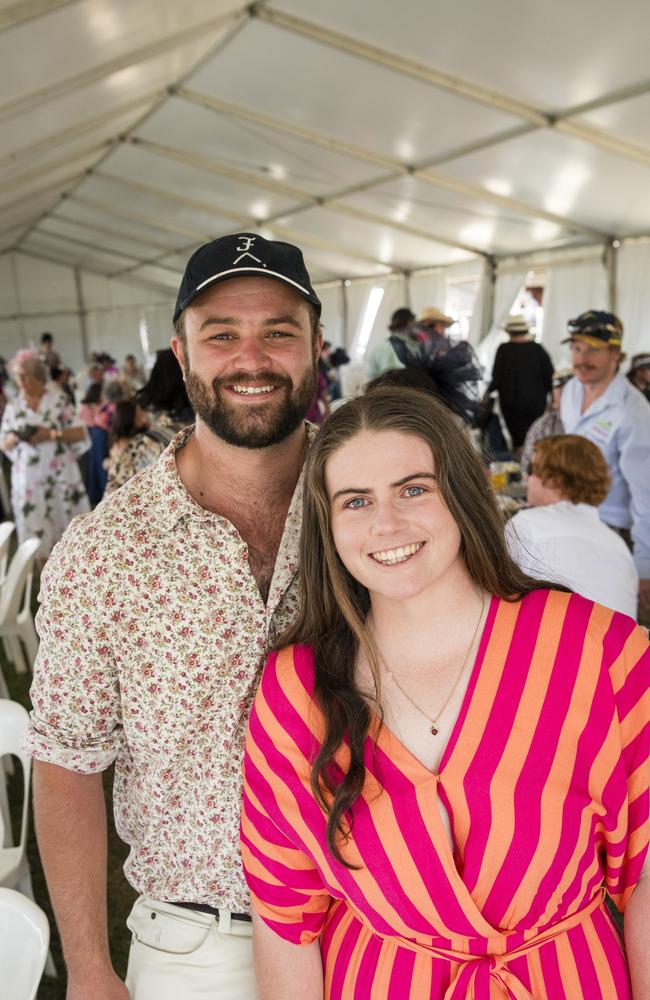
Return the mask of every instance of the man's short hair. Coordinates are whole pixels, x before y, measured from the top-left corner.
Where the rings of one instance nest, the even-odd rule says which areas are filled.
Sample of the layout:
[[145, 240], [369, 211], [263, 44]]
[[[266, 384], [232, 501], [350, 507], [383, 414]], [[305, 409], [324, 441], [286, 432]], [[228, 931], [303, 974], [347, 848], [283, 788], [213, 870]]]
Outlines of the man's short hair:
[[558, 490], [567, 499], [574, 503], [584, 503], [597, 506], [603, 502], [611, 486], [611, 477], [608, 466], [600, 449], [590, 439], [577, 435], [568, 434], [547, 437], [535, 442], [532, 461], [532, 472], [546, 485]]

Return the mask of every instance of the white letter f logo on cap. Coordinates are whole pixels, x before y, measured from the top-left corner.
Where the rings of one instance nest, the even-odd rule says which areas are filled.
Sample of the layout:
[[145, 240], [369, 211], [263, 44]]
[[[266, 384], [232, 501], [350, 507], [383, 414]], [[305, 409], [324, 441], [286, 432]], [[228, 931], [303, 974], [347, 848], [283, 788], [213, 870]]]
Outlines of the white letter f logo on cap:
[[246, 256], [258, 264], [262, 264], [263, 267], [265, 267], [261, 260], [253, 255], [250, 250], [255, 241], [256, 237], [240, 236], [236, 246], [236, 252], [240, 254], [233, 262], [233, 266], [237, 265]]

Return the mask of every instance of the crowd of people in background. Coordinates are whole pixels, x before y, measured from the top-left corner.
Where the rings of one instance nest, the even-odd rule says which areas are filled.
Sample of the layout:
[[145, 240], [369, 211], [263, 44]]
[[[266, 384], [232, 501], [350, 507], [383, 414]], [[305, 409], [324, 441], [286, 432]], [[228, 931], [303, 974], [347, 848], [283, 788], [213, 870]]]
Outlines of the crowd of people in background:
[[[635, 548], [644, 594], [648, 577], [650, 498], [643, 482], [643, 448], [647, 447], [646, 416], [638, 400], [650, 401], [650, 351], [632, 356], [624, 381], [619, 371], [625, 356], [621, 352], [622, 325], [615, 315], [591, 310], [570, 324], [569, 335], [574, 367], [554, 370], [551, 356], [537, 340], [523, 315], [510, 315], [502, 327], [509, 340], [498, 347], [491, 372], [482, 372], [470, 346], [451, 332], [456, 320], [434, 305], [416, 315], [407, 305], [392, 313], [386, 338], [368, 355], [367, 382], [423, 388], [441, 397], [471, 433], [487, 464], [493, 458], [518, 460], [525, 475], [531, 467], [538, 441], [572, 431], [596, 442], [609, 464], [610, 487], [603, 499], [606, 523]], [[133, 353], [126, 355], [121, 365], [106, 351], [93, 352], [85, 367], [76, 373], [64, 363], [50, 332], [42, 333], [38, 346], [20, 351], [9, 364], [0, 357], [0, 413], [4, 410], [0, 444], [11, 465], [12, 498], [20, 539], [34, 535], [41, 539], [40, 558], [44, 560], [72, 517], [93, 506], [159, 457], [178, 431], [195, 419], [179, 365], [171, 349], [159, 350], [148, 373]], [[345, 350], [325, 340], [318, 361], [317, 387], [307, 418], [319, 425], [342, 400], [341, 369], [351, 360]], [[612, 405], [618, 415], [610, 434], [607, 413]], [[617, 427], [621, 413], [628, 414], [624, 429]], [[589, 446], [584, 447], [584, 462], [589, 463]], [[614, 333], [602, 332], [610, 321]], [[562, 403], [563, 389], [570, 385]]]

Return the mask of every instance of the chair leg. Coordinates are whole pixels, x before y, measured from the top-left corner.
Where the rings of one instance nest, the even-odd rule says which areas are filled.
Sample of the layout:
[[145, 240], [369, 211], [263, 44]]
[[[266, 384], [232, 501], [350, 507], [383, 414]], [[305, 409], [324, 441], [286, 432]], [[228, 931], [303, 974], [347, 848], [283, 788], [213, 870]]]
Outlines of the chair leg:
[[19, 637], [14, 634], [6, 635], [6, 640], [10, 650], [10, 658], [17, 673], [27, 673], [27, 668]]
[[34, 895], [31, 877], [31, 874], [27, 860], [25, 859], [21, 867], [22, 871], [16, 887], [19, 892], [33, 900], [34, 900]]
[[58, 972], [55, 964], [53, 958], [51, 950], [48, 950], [47, 958], [44, 970], [44, 974], [52, 978], [58, 978]]
[[31, 616], [20, 625], [19, 635], [24, 645], [27, 655], [27, 662], [29, 670], [33, 671], [33, 666], [38, 650], [39, 641]]
[[13, 847], [13, 841], [11, 819], [6, 782], [7, 771], [5, 758], [0, 761], [0, 821], [2, 825], [2, 836], [0, 839], [0, 846], [5, 847]]

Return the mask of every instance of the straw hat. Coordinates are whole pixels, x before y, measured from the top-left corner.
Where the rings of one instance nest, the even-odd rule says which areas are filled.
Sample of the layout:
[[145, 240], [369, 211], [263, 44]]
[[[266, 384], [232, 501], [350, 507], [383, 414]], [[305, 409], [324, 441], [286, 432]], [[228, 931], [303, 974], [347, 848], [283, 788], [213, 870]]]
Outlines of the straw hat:
[[448, 327], [454, 324], [456, 320], [442, 312], [442, 311], [435, 307], [428, 307], [423, 310], [419, 318], [419, 322], [429, 325], [433, 325], [435, 323], [441, 323]]
[[523, 335], [530, 332], [530, 328], [523, 315], [510, 315], [505, 323], [503, 328], [506, 333], [514, 335]]

